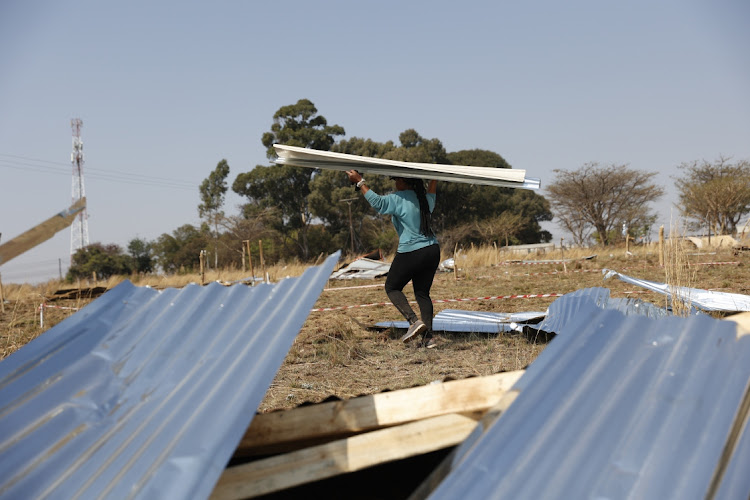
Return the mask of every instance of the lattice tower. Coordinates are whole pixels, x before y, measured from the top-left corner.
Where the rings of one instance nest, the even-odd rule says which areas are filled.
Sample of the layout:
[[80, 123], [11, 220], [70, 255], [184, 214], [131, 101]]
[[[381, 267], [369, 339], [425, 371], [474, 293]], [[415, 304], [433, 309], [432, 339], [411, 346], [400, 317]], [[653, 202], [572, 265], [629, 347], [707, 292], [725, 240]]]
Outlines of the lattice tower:
[[[85, 196], [83, 167], [84, 163], [83, 144], [81, 137], [82, 120], [77, 118], [71, 120], [73, 150], [71, 155], [72, 169], [72, 198], [73, 204]], [[85, 207], [74, 220], [71, 227], [71, 246], [70, 248], [71, 260], [75, 252], [89, 244], [87, 214]]]

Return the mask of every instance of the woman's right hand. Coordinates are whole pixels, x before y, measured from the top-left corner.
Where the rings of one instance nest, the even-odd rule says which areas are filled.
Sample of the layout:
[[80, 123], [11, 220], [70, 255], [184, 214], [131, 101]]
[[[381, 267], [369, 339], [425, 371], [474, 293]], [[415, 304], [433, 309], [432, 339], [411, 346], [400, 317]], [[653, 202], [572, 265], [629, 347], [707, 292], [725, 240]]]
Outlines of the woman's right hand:
[[360, 173], [355, 170], [347, 170], [346, 173], [351, 183], [355, 184], [361, 180], [362, 180], [362, 177]]

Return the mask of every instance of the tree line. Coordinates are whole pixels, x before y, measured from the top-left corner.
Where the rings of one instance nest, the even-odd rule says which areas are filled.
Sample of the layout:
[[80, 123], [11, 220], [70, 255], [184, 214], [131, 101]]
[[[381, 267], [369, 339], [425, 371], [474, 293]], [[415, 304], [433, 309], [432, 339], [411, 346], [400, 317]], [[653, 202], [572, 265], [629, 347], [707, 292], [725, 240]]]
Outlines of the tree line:
[[[388, 217], [376, 213], [353, 189], [343, 172], [278, 165], [258, 165], [250, 171], [239, 173], [231, 183], [231, 189], [246, 200], [238, 214], [226, 214], [222, 208], [229, 185], [230, 165], [223, 158], [199, 186], [201, 226], [186, 224], [151, 241], [136, 238], [128, 243], [127, 254], [116, 245], [93, 244], [75, 253], [67, 278], [145, 273], [158, 269], [165, 273], [196, 272], [201, 250], [206, 250], [208, 266], [241, 267], [243, 241], [250, 241], [250, 252], [257, 256], [261, 245], [266, 262], [298, 260], [308, 261], [340, 249], [359, 255], [378, 249], [387, 253], [395, 251], [397, 237]], [[665, 190], [654, 183], [655, 173], [636, 170], [627, 165], [588, 163], [575, 170], [556, 170], [545, 197], [533, 191], [455, 183], [440, 183], [433, 223], [444, 248], [474, 244], [508, 245], [547, 242], [553, 237], [539, 225], [555, 217], [577, 245], [597, 244], [612, 245], [624, 238], [623, 227], [631, 237], [648, 236], [656, 217], [648, 205], [662, 196]], [[310, 100], [302, 99], [275, 112], [270, 129], [261, 138], [269, 160], [275, 158], [274, 143], [399, 161], [512, 168], [500, 154], [482, 148], [448, 152], [438, 138], [427, 139], [411, 128], [399, 134], [398, 141], [377, 142], [366, 138], [339, 139], [346, 134], [341, 125], [329, 125]], [[722, 157], [717, 161], [684, 164], [679, 167], [684, 174], [676, 180], [681, 210], [693, 228], [708, 227], [716, 234], [732, 233], [750, 209], [750, 163]], [[368, 177], [368, 185], [380, 194], [392, 190], [392, 180], [379, 176]]]

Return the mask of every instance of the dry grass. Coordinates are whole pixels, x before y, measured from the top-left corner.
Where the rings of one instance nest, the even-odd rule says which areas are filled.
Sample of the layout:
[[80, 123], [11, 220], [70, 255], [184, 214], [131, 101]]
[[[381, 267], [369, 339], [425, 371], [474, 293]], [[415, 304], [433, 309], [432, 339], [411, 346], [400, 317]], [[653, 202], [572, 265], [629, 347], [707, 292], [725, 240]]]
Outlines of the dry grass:
[[[437, 333], [438, 348], [427, 350], [397, 341], [401, 332], [371, 328], [377, 322], [402, 319], [390, 304], [311, 313], [296, 339], [260, 407], [260, 412], [292, 407], [304, 402], [318, 402], [330, 397], [344, 398], [425, 384], [438, 379], [456, 379], [524, 368], [546, 348], [545, 339], [529, 338], [519, 333], [495, 335]], [[621, 248], [564, 250], [565, 259], [577, 259], [597, 253], [596, 259], [570, 261], [565, 266], [554, 261], [564, 256], [559, 252], [542, 255], [511, 255], [497, 252], [493, 247], [469, 249], [459, 254], [459, 272], [437, 273], [432, 292], [433, 299], [440, 300], [571, 292], [585, 287], [602, 286], [610, 289], [614, 297], [634, 297], [624, 292], [638, 292], [636, 296], [663, 306], [664, 298], [617, 280], [602, 281], [601, 268], [613, 269], [635, 277], [664, 282], [665, 269], [659, 266], [657, 246], [631, 248], [630, 256]], [[4, 285], [5, 313], [0, 315], [0, 359], [6, 356], [75, 312], [71, 309], [45, 309], [44, 329], [40, 328], [38, 308], [44, 297], [50, 297], [55, 290], [67, 287], [54, 281], [40, 286]], [[684, 248], [682, 255], [693, 277], [691, 286], [735, 293], [750, 293], [750, 257], [747, 253], [736, 255], [725, 249], [713, 254]], [[386, 303], [383, 287], [343, 288], [361, 285], [382, 285], [384, 279], [372, 280], [330, 281], [314, 308]], [[466, 300], [435, 303], [435, 312], [445, 309], [503, 312], [544, 311], [556, 297]], [[129, 278], [138, 286], [180, 287], [190, 282], [200, 283], [200, 276], [154, 276]], [[272, 281], [301, 274], [307, 266], [298, 263], [269, 267], [267, 271]], [[228, 270], [207, 273], [205, 281], [230, 282], [247, 278], [248, 272]], [[78, 308], [90, 302], [92, 298], [55, 300], [55, 306]], [[552, 261], [543, 264], [525, 265], [509, 262], [523, 259]], [[105, 283], [81, 284], [113, 287], [123, 279], [118, 277]], [[703, 262], [740, 262], [732, 265], [697, 265]], [[406, 295], [414, 300], [409, 286]]]
[[696, 269], [690, 269], [690, 261], [688, 255], [691, 246], [684, 240], [685, 228], [680, 222], [673, 221], [670, 228], [670, 237], [665, 241], [664, 252], [664, 261], [665, 281], [669, 286], [671, 297], [668, 301], [671, 305], [674, 314], [685, 317], [689, 315], [692, 307], [690, 295], [683, 290], [692, 287], [696, 276]]

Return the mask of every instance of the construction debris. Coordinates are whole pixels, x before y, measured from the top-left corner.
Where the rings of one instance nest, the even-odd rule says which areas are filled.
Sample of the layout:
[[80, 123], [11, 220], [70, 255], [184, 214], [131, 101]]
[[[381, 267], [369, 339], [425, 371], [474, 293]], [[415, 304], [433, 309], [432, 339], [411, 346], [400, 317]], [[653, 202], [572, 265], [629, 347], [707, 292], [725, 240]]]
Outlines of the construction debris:
[[390, 267], [390, 263], [364, 258], [360, 258], [351, 263], [344, 268], [331, 274], [330, 279], [342, 279], [346, 280], [357, 279], [372, 279], [383, 276], [388, 274]]
[[[531, 323], [537, 323], [545, 317], [545, 312], [498, 313], [448, 309], [437, 312], [433, 320], [433, 330], [447, 332], [488, 333], [497, 333], [515, 331], [520, 331], [523, 325]], [[377, 323], [375, 326], [379, 328], [393, 328], [406, 329], [410, 324], [406, 321], [386, 321]]]

